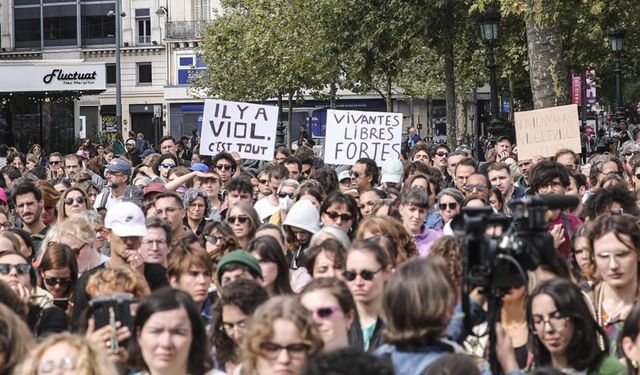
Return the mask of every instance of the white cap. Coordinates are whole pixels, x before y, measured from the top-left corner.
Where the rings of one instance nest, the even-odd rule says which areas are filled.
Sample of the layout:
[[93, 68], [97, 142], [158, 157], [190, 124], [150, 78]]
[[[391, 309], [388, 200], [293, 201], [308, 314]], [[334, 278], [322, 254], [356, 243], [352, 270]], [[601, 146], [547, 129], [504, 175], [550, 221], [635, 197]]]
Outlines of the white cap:
[[338, 174], [338, 180], [341, 181], [345, 179], [350, 179], [351, 177], [351, 175], [350, 170], [346, 170], [341, 172]]
[[383, 183], [387, 182], [398, 183], [402, 182], [403, 168], [402, 162], [398, 159], [388, 159], [384, 161], [381, 169], [382, 177], [381, 182]]
[[119, 202], [108, 209], [105, 219], [105, 227], [112, 230], [114, 234], [120, 237], [144, 237], [147, 233], [146, 222], [145, 217], [140, 207], [131, 202]]

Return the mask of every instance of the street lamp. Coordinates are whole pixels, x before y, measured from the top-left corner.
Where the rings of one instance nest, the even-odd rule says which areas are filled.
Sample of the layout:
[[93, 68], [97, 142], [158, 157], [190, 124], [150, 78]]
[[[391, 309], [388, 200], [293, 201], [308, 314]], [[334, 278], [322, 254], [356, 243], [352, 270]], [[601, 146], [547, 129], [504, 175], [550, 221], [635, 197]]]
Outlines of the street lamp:
[[616, 102], [617, 102], [615, 114], [615, 118], [618, 123], [625, 118], [622, 94], [622, 63], [623, 41], [627, 30], [623, 27], [616, 27], [614, 28], [610, 28], [607, 32], [611, 46], [612, 51], [617, 58], [615, 70], [616, 80]]
[[501, 17], [499, 12], [494, 6], [487, 6], [483, 12], [479, 13], [476, 17], [479, 24], [482, 39], [487, 49], [488, 58], [487, 65], [490, 75], [490, 106], [491, 120], [488, 128], [489, 132], [493, 138], [497, 138], [505, 132], [504, 126], [498, 115], [499, 111], [497, 89], [497, 80], [496, 65], [494, 49], [497, 42], [500, 20]]
[[[121, 0], [116, 0], [115, 5], [115, 12], [110, 10], [106, 16], [115, 17], [115, 36], [116, 40], [115, 47], [115, 55], [116, 63], [115, 61], [116, 89], [116, 126], [118, 132], [122, 133], [122, 105], [121, 82], [121, 52], [120, 48], [121, 44], [121, 17], [125, 17], [126, 13], [121, 10]], [[119, 18], [115, 16], [119, 14]]]

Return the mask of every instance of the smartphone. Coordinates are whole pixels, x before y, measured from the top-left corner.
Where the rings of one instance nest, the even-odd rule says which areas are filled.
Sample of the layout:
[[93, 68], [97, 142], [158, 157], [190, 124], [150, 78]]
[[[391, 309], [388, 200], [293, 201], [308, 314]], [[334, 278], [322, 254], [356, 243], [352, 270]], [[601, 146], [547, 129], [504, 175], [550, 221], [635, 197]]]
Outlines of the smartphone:
[[125, 293], [117, 293], [110, 296], [97, 297], [89, 302], [91, 316], [93, 316], [95, 323], [95, 328], [98, 329], [102, 327], [118, 321], [124, 326], [128, 326], [131, 330], [133, 323], [131, 309], [132, 304], [136, 302], [131, 294]]

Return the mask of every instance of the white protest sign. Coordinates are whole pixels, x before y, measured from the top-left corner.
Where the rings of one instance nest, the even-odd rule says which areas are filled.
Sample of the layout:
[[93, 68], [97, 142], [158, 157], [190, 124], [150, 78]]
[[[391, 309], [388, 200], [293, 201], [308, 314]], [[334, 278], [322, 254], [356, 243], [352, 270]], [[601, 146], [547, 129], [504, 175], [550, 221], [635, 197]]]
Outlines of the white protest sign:
[[242, 158], [262, 160], [273, 160], [278, 112], [277, 107], [248, 103], [234, 102], [218, 100], [205, 100], [200, 147], [200, 155], [214, 155], [220, 152], [238, 152]]
[[531, 159], [534, 155], [540, 155], [544, 157], [553, 156], [558, 149], [566, 148], [572, 150], [577, 153], [581, 153], [581, 147], [578, 112], [576, 103], [570, 105], [547, 108], [536, 110], [514, 113], [516, 136], [518, 151], [518, 159], [521, 160]]
[[375, 160], [379, 165], [388, 159], [399, 159], [400, 155], [402, 131], [402, 113], [371, 112], [340, 110], [328, 110], [327, 115], [324, 162], [330, 164], [352, 164], [361, 158], [369, 158]]

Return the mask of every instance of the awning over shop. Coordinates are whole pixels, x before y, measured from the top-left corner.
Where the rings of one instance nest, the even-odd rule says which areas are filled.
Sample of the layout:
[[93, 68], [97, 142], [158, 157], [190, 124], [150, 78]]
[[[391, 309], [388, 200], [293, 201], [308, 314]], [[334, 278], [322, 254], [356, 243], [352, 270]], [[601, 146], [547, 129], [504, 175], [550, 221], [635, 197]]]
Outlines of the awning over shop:
[[106, 90], [106, 68], [104, 64], [87, 64], [73, 60], [74, 61], [22, 61], [0, 62], [0, 93], [37, 92], [67, 92], [98, 93]]

